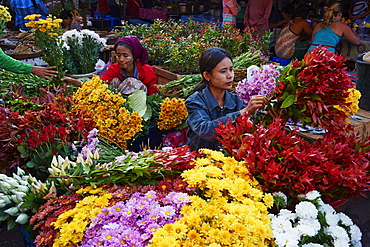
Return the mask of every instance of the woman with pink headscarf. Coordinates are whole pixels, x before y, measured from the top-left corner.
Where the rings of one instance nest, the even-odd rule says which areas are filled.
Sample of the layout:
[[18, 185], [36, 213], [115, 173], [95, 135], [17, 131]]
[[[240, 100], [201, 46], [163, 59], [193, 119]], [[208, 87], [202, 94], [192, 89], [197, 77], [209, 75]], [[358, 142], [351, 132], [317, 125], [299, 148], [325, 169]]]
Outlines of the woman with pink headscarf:
[[[117, 60], [117, 62], [109, 66], [106, 72], [100, 76], [101, 79], [109, 83], [118, 90], [121, 94], [126, 95], [130, 94], [137, 90], [144, 90], [149, 96], [157, 92], [157, 88], [154, 86], [158, 83], [158, 78], [152, 66], [145, 63], [149, 56], [147, 51], [141, 44], [137, 37], [133, 36], [127, 36], [116, 40], [114, 47], [114, 55]], [[77, 86], [81, 86], [81, 81], [68, 77], [61, 79], [70, 84]]]

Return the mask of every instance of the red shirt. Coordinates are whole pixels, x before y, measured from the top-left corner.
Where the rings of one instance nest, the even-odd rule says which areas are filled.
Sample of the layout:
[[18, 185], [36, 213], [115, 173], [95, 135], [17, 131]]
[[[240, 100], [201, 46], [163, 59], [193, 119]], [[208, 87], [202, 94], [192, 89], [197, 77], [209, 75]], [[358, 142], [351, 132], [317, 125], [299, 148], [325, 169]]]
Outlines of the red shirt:
[[[158, 82], [158, 78], [155, 72], [153, 67], [147, 64], [143, 65], [138, 61], [136, 61], [136, 65], [138, 69], [139, 78], [138, 78], [143, 84], [147, 86], [147, 93], [149, 96], [159, 91], [157, 89], [155, 86]], [[113, 78], [118, 77], [122, 82], [123, 78], [121, 74], [121, 67], [119, 63], [118, 62], [109, 66], [106, 72], [102, 75], [100, 77], [103, 81], [107, 81], [110, 82]]]

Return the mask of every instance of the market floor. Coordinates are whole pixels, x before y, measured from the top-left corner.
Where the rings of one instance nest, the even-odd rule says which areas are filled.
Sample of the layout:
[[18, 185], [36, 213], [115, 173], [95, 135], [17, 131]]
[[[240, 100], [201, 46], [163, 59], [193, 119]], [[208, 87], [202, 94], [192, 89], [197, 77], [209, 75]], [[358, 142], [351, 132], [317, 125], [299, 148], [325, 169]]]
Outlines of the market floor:
[[[370, 247], [370, 192], [367, 192], [366, 194], [368, 198], [365, 198], [361, 196], [358, 197], [358, 201], [351, 199], [345, 204], [339, 208], [339, 211], [344, 213], [350, 217], [357, 226], [361, 229], [362, 233], [362, 243], [363, 247]], [[6, 231], [5, 229], [0, 229], [0, 247], [30, 247], [25, 245], [22, 233], [18, 229], [14, 229], [10, 231]]]

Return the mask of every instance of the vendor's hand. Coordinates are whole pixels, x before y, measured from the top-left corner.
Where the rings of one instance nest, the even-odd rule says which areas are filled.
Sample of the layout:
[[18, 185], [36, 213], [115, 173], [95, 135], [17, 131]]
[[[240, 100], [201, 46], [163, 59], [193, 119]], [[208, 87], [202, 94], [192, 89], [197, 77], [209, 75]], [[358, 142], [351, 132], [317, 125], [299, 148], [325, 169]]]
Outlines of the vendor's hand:
[[79, 80], [69, 77], [65, 77], [60, 80], [66, 82], [66, 84], [72, 85], [80, 87], [82, 84], [83, 83]]
[[357, 31], [357, 27], [353, 27], [351, 28], [354, 33], [358, 32]]
[[241, 115], [246, 114], [252, 115], [254, 114], [256, 110], [263, 109], [264, 109], [265, 105], [267, 104], [268, 100], [265, 96], [259, 95], [254, 95], [250, 100], [245, 108], [240, 111]]
[[56, 67], [56, 66], [47, 67], [33, 66], [32, 69], [31, 73], [37, 76], [44, 78], [51, 81], [52, 77], [56, 77], [58, 73], [58, 71], [54, 70]]

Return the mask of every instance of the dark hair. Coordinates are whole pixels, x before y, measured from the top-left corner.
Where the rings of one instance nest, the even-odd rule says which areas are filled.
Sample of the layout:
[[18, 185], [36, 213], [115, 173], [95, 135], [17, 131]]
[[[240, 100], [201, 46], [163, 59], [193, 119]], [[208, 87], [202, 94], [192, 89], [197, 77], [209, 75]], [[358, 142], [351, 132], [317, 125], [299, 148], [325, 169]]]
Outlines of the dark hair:
[[67, 10], [62, 10], [59, 15], [59, 18], [64, 20], [65, 19], [72, 18], [73, 16], [71, 12]]
[[206, 72], [211, 72], [223, 59], [227, 57], [231, 59], [232, 61], [232, 57], [230, 53], [226, 50], [222, 48], [216, 47], [212, 47], [203, 51], [200, 57], [199, 62], [199, 66], [200, 72], [203, 78], [202, 82], [196, 85], [193, 91], [193, 92], [202, 90], [203, 89], [208, 85], [208, 81], [204, 78], [203, 72], [208, 71]]
[[127, 43], [122, 41], [123, 42], [119, 42], [114, 45], [114, 49], [115, 53], [117, 51], [117, 47], [119, 46], [123, 46], [130, 50], [134, 57], [134, 51], [132, 47]]
[[291, 15], [294, 13], [295, 9], [293, 5], [291, 4], [289, 4], [285, 6], [282, 10], [282, 12], [286, 12], [284, 13]]
[[307, 19], [309, 14], [311, 10], [311, 7], [309, 5], [302, 3], [304, 4], [300, 4], [295, 10], [292, 16], [292, 20], [293, 19], [297, 17], [301, 17], [303, 19]]

